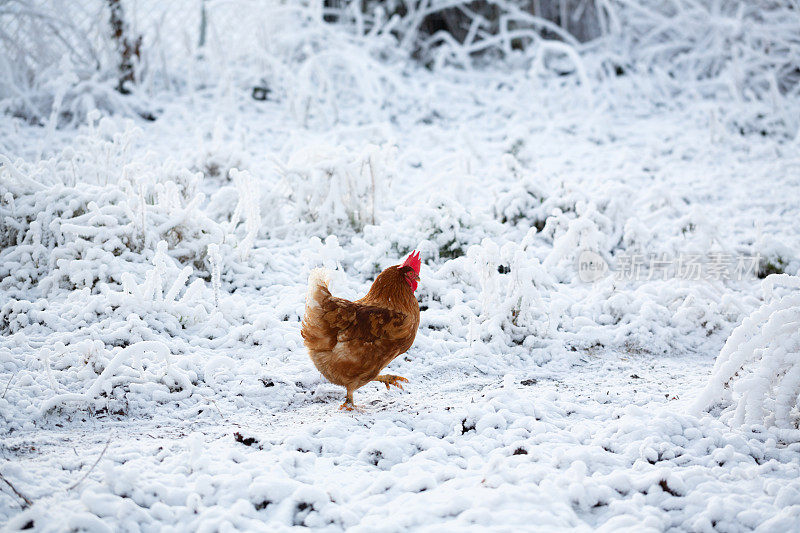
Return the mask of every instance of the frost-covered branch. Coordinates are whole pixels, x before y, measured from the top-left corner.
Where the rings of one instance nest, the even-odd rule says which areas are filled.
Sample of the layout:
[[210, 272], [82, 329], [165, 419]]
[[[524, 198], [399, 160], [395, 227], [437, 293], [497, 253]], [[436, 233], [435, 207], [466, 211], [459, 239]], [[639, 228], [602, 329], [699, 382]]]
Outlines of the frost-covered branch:
[[[776, 425], [780, 428], [797, 428], [800, 387], [800, 360], [797, 356], [800, 351], [800, 294], [796, 291], [800, 286], [800, 278], [784, 274], [767, 276], [762, 285], [766, 302], [742, 322], [733, 332], [718, 356], [708, 384], [694, 404], [696, 410], [701, 411], [721, 402], [728, 402], [730, 406], [725, 415], [735, 425], [764, 423]], [[776, 285], [788, 288], [789, 292], [778, 298], [772, 298], [772, 291]]]

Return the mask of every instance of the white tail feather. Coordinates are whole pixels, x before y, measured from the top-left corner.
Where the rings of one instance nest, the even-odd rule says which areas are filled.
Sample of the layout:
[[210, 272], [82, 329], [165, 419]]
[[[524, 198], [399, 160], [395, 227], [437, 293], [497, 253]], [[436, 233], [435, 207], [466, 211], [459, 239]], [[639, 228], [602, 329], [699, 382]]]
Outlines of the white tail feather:
[[330, 274], [328, 270], [324, 268], [315, 268], [310, 273], [308, 279], [308, 288], [306, 298], [306, 307], [320, 305], [316, 298], [318, 294], [317, 288], [321, 285], [323, 285], [327, 288], [330, 281]]

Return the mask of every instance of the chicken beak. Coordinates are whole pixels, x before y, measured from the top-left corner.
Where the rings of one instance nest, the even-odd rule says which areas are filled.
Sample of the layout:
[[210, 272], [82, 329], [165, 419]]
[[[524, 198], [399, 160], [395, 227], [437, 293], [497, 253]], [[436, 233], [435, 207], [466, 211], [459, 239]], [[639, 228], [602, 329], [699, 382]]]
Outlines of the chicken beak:
[[413, 278], [415, 281], [419, 282], [421, 278], [420, 277], [419, 275], [415, 274]]

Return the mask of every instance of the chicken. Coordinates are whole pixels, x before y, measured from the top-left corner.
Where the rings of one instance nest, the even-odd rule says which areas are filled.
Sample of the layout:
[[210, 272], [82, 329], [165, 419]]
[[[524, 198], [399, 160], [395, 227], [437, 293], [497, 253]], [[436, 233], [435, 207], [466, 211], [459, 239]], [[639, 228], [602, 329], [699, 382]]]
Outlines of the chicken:
[[340, 409], [354, 410], [353, 391], [372, 381], [384, 383], [388, 389], [393, 385], [403, 390], [402, 383], [409, 380], [400, 376], [380, 373], [391, 361], [411, 347], [420, 323], [420, 311], [414, 292], [417, 288], [421, 263], [418, 252], [413, 252], [402, 265], [391, 266], [380, 273], [365, 296], [354, 302], [332, 296], [328, 288], [328, 277], [325, 269], [314, 269], [309, 276], [305, 313], [301, 332], [311, 360], [324, 377], [332, 383], [346, 388], [346, 398]]

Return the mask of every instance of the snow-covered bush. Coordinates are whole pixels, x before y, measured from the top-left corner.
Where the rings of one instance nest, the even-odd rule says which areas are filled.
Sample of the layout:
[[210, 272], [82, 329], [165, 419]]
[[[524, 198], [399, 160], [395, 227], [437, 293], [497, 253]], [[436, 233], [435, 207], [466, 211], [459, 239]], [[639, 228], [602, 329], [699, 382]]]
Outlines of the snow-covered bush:
[[140, 285], [132, 274], [128, 272], [122, 274], [122, 291], [118, 292], [110, 289], [107, 293], [108, 303], [116, 308], [126, 306], [130, 312], [166, 312], [178, 318], [183, 326], [202, 321], [208, 315], [210, 304], [207, 285], [201, 279], [196, 279], [186, 288], [187, 282], [194, 272], [191, 265], [180, 268], [174, 259], [167, 255], [167, 241], [159, 241], [153, 260], [153, 268], [145, 274], [144, 283]]
[[75, 141], [58, 159], [64, 162], [69, 161], [69, 166], [62, 164], [57, 175], [63, 183], [75, 185], [79, 182], [100, 185], [118, 183], [127, 173], [131, 173], [134, 167], [130, 167], [131, 159], [131, 150], [134, 144], [141, 139], [142, 131], [131, 119], [120, 121], [103, 116], [98, 110], [92, 110], [87, 117], [87, 127], [75, 136]]
[[[387, 27], [398, 39], [400, 48], [415, 59], [434, 69], [450, 65], [466, 69], [485, 63], [488, 57], [495, 61], [498, 57], [529, 67], [532, 72], [539, 73], [555, 70], [561, 73], [573, 73], [587, 89], [589, 81], [583, 61], [578, 52], [581, 43], [569, 30], [578, 31], [586, 27], [583, 21], [575, 23], [587, 15], [596, 23], [595, 10], [587, 7], [585, 3], [569, 5], [570, 0], [560, 2], [560, 8], [554, 10], [546, 4], [543, 10], [541, 2], [535, 5], [517, 0], [492, 0], [481, 2], [463, 1], [396, 5], [389, 15], [381, 3], [366, 4], [373, 32]], [[581, 37], [600, 34], [596, 25]], [[571, 11], [572, 16], [567, 19], [566, 12]], [[363, 23], [354, 25], [357, 30]]]
[[390, 23], [393, 31], [401, 38], [401, 42], [415, 55], [424, 59], [424, 53], [431, 50], [438, 41], [444, 41], [453, 46], [473, 47], [476, 52], [519, 50], [537, 40], [527, 33], [533, 31], [552, 34], [568, 42], [588, 41], [600, 35], [604, 20], [599, 11], [606, 7], [604, 3], [567, 0], [552, 2], [542, 1], [533, 3], [526, 0], [488, 0], [482, 1], [466, 0], [417, 4], [405, 2], [382, 2], [375, 0], [363, 2], [350, 0], [342, 3], [346, 6], [340, 13], [335, 13], [337, 18], [361, 30], [374, 31], [383, 23]]
[[361, 120], [378, 117], [376, 111], [384, 107], [387, 95], [393, 94], [400, 82], [384, 65], [376, 62], [359, 47], [345, 47], [350, 51], [349, 55], [341, 49], [322, 51], [305, 59], [300, 66], [293, 83], [300, 91], [288, 91], [291, 96], [290, 105], [296, 120], [305, 125], [314, 122], [333, 125], [343, 121], [347, 110], [355, 108], [366, 111]]
[[[110, 23], [109, 3], [96, 1], [63, 3], [52, 0], [36, 0], [28, 2], [9, 1], [0, 7], [0, 111], [20, 117], [31, 123], [60, 127], [79, 125], [92, 110], [101, 109], [107, 112], [149, 116], [145, 102], [138, 96], [125, 96], [118, 91], [120, 59]], [[132, 68], [137, 69], [142, 65], [135, 63]]]
[[633, 199], [637, 196], [630, 187], [615, 180], [606, 183], [601, 194], [592, 194], [590, 187], [583, 188], [560, 181], [553, 185], [544, 185], [553, 181], [550, 177], [538, 176], [527, 170], [513, 157], [505, 156], [504, 167], [518, 180], [502, 188], [493, 205], [494, 216], [501, 222], [525, 231], [535, 227], [539, 237], [549, 244], [566, 230], [571, 220], [577, 217], [589, 217], [601, 232], [608, 236], [604, 252], [612, 250], [622, 240], [626, 225], [634, 215]]
[[[60, 127], [76, 127], [95, 109], [153, 120], [163, 109], [154, 96], [199, 87], [225, 87], [230, 81], [250, 93], [255, 85], [262, 86], [271, 99], [285, 100], [294, 117], [304, 124], [319, 122], [331, 124], [355, 118], [359, 123], [377, 120], [377, 113], [400, 84], [395, 75], [370, 52], [387, 57], [393, 55], [391, 25], [368, 33], [348, 32], [324, 22], [320, 2], [264, 3], [241, 0], [232, 3], [202, 3], [192, 0], [165, 2], [113, 3], [129, 43], [135, 50], [127, 60], [135, 82], [120, 86], [121, 52], [126, 48], [119, 43], [108, 2], [92, 0], [65, 3], [54, 0], [36, 0], [32, 2], [6, 2], [0, 11], [0, 110], [38, 124]], [[360, 114], [344, 112], [358, 106]], [[214, 170], [213, 158], [209, 170]]]
[[547, 334], [550, 327], [549, 305], [543, 298], [555, 284], [537, 258], [530, 258], [525, 250], [514, 243], [506, 243], [501, 249], [492, 239], [484, 239], [480, 245], [470, 246], [466, 253], [470, 269], [477, 274], [480, 288], [480, 313], [476, 320], [479, 331], [473, 331], [474, 341], [491, 342], [492, 338], [500, 338], [502, 346], [512, 343], [530, 347]]
[[260, 191], [254, 178], [246, 171], [241, 172], [235, 168], [230, 171], [231, 177], [235, 184], [239, 195], [239, 200], [229, 222], [225, 228], [228, 235], [232, 237], [242, 218], [245, 232], [243, 239], [236, 244], [241, 260], [245, 260], [253, 246], [262, 224], [260, 208]]
[[567, 287], [560, 285], [550, 296], [552, 323], [551, 328], [563, 331], [563, 337], [572, 346], [585, 349], [596, 347], [639, 353], [661, 354], [693, 352], [700, 350], [716, 349], [741, 317], [741, 309], [730, 293], [720, 295], [710, 288], [692, 281], [669, 279], [641, 280], [630, 285], [616, 280], [612, 274], [593, 283], [578, 283]]
[[[369, 123], [380, 120], [381, 112], [396, 93], [403, 91], [403, 82], [390, 65], [397, 56], [395, 39], [388, 24], [369, 32], [344, 30], [343, 25], [326, 24], [322, 10], [323, 2], [276, 3], [265, 9], [263, 3], [239, 0], [237, 8], [227, 4], [209, 5], [208, 16], [210, 23], [209, 42], [202, 52], [207, 61], [202, 67], [208, 71], [206, 83], [217, 83], [213, 76], [220, 68], [232, 74], [236, 82], [250, 93], [255, 86], [267, 92], [265, 98], [285, 103], [290, 117], [305, 127], [320, 125], [329, 127], [342, 123]], [[189, 57], [188, 64], [193, 64], [193, 58]]]
[[[5, 252], [0, 267], [1, 284], [3, 288], [27, 290], [46, 277], [53, 277], [49, 282], [39, 286], [46, 295], [46, 285], [58, 284], [61, 278], [74, 287], [90, 286], [98, 277], [95, 269], [102, 268], [100, 262], [91, 261], [53, 276], [54, 270], [62, 268], [71, 259], [79, 262], [83, 253], [92, 254], [91, 258], [120, 256], [133, 247], [134, 236], [132, 228], [119, 224], [117, 218], [103, 219], [111, 211], [121, 215], [122, 207], [109, 205], [124, 201], [126, 197], [117, 190], [98, 198], [85, 191], [58, 186], [45, 190], [35, 187], [23, 187], [0, 184], [0, 194], [4, 200], [0, 206], [0, 214], [4, 217], [3, 248]], [[106, 205], [102, 210], [95, 199]], [[105, 226], [104, 231], [98, 231], [100, 225]], [[103, 244], [95, 249], [93, 244]]]
[[[170, 165], [144, 170], [143, 166], [125, 165], [119, 184], [114, 180], [96, 185], [65, 186], [60, 184], [48, 187], [29, 178], [9, 163], [0, 168], [0, 174], [13, 178], [0, 182], [0, 212], [6, 220], [0, 238], [8, 249], [2, 272], [4, 278], [13, 272], [11, 279], [33, 283], [45, 277], [50, 279], [38, 288], [44, 291], [63, 282], [75, 287], [92, 287], [99, 281], [113, 280], [119, 284], [123, 264], [141, 262], [139, 254], [164, 239], [169, 245], [170, 255], [181, 262], [205, 270], [205, 253], [209, 242], [222, 242], [225, 235], [235, 235], [244, 227], [244, 235], [237, 248], [244, 259], [261, 225], [258, 203], [258, 191], [247, 173], [237, 174], [240, 201], [234, 218], [222, 224], [210, 219], [201, 208], [205, 195], [196, 191], [198, 178], [187, 171], [170, 172]], [[61, 180], [48, 173], [48, 161], [28, 166], [31, 175], [57, 183]], [[232, 238], [230, 243], [235, 247], [237, 238]], [[13, 259], [19, 257], [16, 267]]]
[[609, 247], [608, 235], [599, 228], [610, 226], [610, 221], [598, 212], [594, 204], [585, 204], [581, 202], [576, 207], [577, 218], [569, 219], [557, 211], [555, 215], [549, 218], [542, 232], [547, 235], [552, 232], [554, 245], [542, 264], [549, 271], [558, 271], [561, 278], [566, 281], [569, 275], [557, 268], [569, 260], [572, 266], [577, 268], [577, 261], [582, 252], [593, 252], [607, 261], [607, 255]]
[[721, 109], [724, 121], [738, 134], [780, 135], [795, 139], [800, 129], [800, 58], [796, 51], [800, 43], [800, 11], [792, 0], [745, 2], [734, 0], [721, 0], [713, 2], [662, 2], [658, 0], [616, 0], [607, 3], [609, 19], [608, 52], [605, 67], [615, 66], [617, 76], [631, 70], [650, 74], [650, 80], [666, 103], [677, 94], [684, 93], [714, 99], [725, 93], [734, 104]]
[[763, 278], [771, 274], [778, 274], [785, 273], [795, 275], [800, 274], [800, 257], [794, 249], [780, 240], [768, 232], [764, 232], [757, 225], [757, 236], [756, 241], [753, 246], [755, 254], [759, 259], [758, 270], [758, 276]]
[[[42, 416], [57, 407], [65, 407], [70, 402], [79, 402], [94, 408], [112, 410], [124, 408], [126, 400], [126, 389], [137, 388], [151, 396], [154, 401], [174, 400], [188, 397], [192, 391], [192, 380], [197, 377], [179, 369], [171, 363], [170, 352], [166, 345], [158, 341], [142, 341], [119, 350], [111, 357], [102, 342], [83, 341], [69, 350], [62, 344], [55, 346], [56, 357], [70, 356], [67, 353], [77, 351], [86, 355], [84, 361], [87, 368], [81, 377], [86, 378], [93, 374], [94, 370], [87, 367], [90, 360], [102, 368], [100, 374], [93, 378], [90, 386], [83, 392], [58, 393], [43, 401], [40, 410]], [[151, 354], [156, 357], [145, 362], [145, 357]]]
[[198, 148], [193, 155], [193, 162], [192, 169], [203, 173], [205, 179], [216, 178], [224, 182], [232, 179], [230, 175], [231, 169], [245, 170], [249, 168], [250, 162], [246, 151], [241, 144], [241, 140], [237, 139], [232, 125], [228, 125], [221, 115], [215, 122], [213, 128], [207, 137], [200, 138]]
[[[527, 228], [534, 227], [539, 231], [543, 228], [547, 217], [555, 206], [545, 202], [551, 197], [535, 179], [529, 176], [521, 177], [519, 165], [515, 160], [506, 158], [507, 168], [518, 180], [502, 191], [495, 200], [493, 207], [495, 216], [502, 224], [522, 225]], [[563, 210], [565, 206], [559, 206]]]
[[[734, 425], [774, 425], [782, 429], [797, 429], [800, 415], [800, 278], [783, 274], [769, 275], [762, 283], [765, 303], [742, 322], [733, 332], [718, 356], [708, 384], [696, 401], [695, 406], [698, 410], [709, 409], [719, 404], [723, 405], [722, 418]], [[790, 289], [779, 297], [773, 297], [775, 285]]]
[[[477, 244], [487, 235], [498, 229], [492, 226], [491, 221], [468, 211], [463, 204], [444, 194], [435, 193], [430, 195], [426, 202], [413, 208], [407, 207], [402, 209], [403, 218], [406, 223], [403, 228], [405, 232], [394, 231], [397, 247], [401, 254], [419, 246], [427, 256], [436, 261], [452, 259], [463, 256], [469, 246]], [[400, 237], [407, 234], [405, 239]]]
[[383, 200], [396, 173], [395, 153], [397, 149], [392, 145], [387, 144], [382, 146], [368, 145], [360, 150], [350, 150], [342, 146], [314, 145], [295, 151], [281, 169], [285, 189], [293, 206], [296, 219], [304, 220], [316, 225], [326, 233], [333, 229], [344, 226], [359, 230], [368, 224], [374, 225], [378, 222]]

